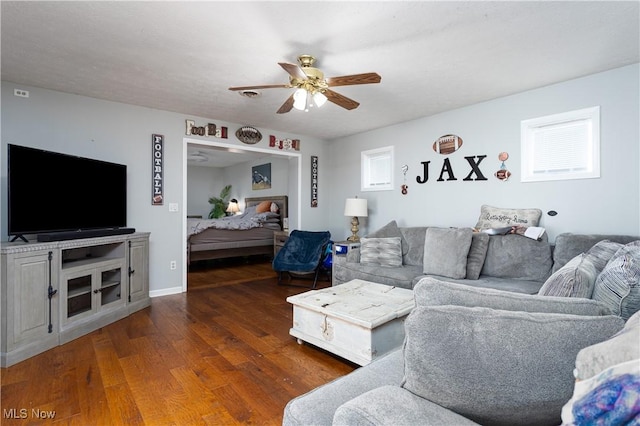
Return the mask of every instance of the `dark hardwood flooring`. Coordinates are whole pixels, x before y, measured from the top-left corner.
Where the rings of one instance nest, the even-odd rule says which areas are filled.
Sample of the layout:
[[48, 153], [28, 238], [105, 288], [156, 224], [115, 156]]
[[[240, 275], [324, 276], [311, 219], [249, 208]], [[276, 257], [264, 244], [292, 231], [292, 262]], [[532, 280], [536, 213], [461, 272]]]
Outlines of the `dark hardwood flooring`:
[[[292, 398], [353, 370], [356, 366], [310, 345], [300, 345], [288, 334], [292, 321], [292, 308], [285, 300], [287, 296], [307, 291], [303, 288], [278, 285], [268, 259], [254, 260], [236, 264], [201, 265], [190, 268], [187, 293], [151, 299], [151, 306], [124, 319], [8, 368], [0, 369], [1, 425], [65, 424], [70, 425], [185, 425], [281, 424], [284, 405]], [[329, 286], [325, 280], [318, 287]]]

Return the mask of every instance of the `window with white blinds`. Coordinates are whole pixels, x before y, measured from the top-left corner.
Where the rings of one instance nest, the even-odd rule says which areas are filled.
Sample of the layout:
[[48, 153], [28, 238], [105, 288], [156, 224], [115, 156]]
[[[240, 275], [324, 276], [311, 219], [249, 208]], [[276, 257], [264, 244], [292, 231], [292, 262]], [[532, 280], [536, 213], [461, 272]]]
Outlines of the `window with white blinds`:
[[389, 190], [393, 190], [393, 146], [381, 148], [361, 152], [361, 190], [366, 191]]
[[599, 106], [580, 110], [522, 121], [521, 126], [522, 167], [521, 182], [596, 178], [600, 177]]

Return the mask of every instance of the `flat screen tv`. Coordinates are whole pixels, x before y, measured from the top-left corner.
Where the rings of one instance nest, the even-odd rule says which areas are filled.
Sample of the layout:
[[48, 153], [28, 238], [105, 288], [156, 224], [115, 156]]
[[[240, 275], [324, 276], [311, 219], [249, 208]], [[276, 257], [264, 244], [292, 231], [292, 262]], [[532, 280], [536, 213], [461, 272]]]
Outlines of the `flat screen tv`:
[[118, 164], [22, 146], [8, 144], [8, 234], [15, 236], [57, 232], [125, 228], [127, 223], [127, 165]]

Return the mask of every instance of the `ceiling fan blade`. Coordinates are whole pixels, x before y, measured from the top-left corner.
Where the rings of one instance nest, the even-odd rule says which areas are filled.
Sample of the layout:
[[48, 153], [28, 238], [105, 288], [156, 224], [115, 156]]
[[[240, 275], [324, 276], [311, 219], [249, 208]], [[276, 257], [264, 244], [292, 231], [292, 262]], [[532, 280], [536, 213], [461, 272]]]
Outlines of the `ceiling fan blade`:
[[293, 77], [302, 80], [306, 80], [307, 76], [299, 66], [295, 64], [287, 63], [280, 62], [279, 65]]
[[327, 81], [329, 87], [338, 86], [379, 83], [381, 80], [381, 76], [376, 73], [365, 73], [359, 74], [335, 77], [328, 78]]
[[234, 91], [252, 90], [257, 89], [281, 88], [290, 88], [291, 86], [287, 84], [279, 84], [277, 85], [268, 85], [250, 86], [234, 87], [230, 87], [229, 90]]
[[277, 111], [278, 114], [281, 114], [289, 112], [293, 108], [294, 100], [293, 94], [292, 94]]
[[348, 110], [356, 109], [359, 105], [359, 103], [338, 93], [331, 90], [327, 89], [324, 93], [328, 100]]

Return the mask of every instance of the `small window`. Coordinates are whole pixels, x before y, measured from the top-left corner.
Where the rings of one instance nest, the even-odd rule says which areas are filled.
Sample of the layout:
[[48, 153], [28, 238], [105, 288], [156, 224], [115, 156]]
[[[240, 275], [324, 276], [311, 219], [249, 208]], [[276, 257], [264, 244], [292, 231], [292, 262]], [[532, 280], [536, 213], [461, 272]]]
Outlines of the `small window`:
[[527, 182], [594, 178], [600, 178], [600, 153], [599, 106], [585, 109], [521, 121], [522, 171], [521, 182]]
[[393, 190], [393, 146], [365, 151], [361, 152], [361, 191]]

